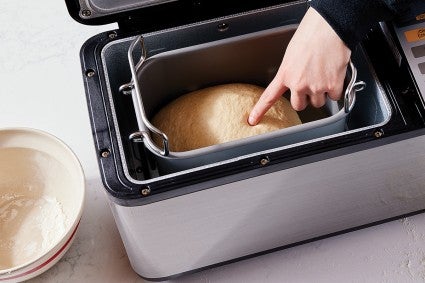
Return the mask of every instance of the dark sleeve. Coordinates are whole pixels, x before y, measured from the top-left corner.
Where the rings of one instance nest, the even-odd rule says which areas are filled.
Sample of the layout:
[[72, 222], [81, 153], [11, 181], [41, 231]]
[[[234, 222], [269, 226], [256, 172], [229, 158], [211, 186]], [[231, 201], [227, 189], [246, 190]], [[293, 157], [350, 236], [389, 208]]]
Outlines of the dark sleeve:
[[315, 10], [321, 14], [350, 49], [353, 50], [357, 44], [363, 39], [372, 26], [381, 21], [389, 20], [393, 18], [399, 13], [405, 9], [412, 0], [327, 0], [312, 0], [310, 3]]

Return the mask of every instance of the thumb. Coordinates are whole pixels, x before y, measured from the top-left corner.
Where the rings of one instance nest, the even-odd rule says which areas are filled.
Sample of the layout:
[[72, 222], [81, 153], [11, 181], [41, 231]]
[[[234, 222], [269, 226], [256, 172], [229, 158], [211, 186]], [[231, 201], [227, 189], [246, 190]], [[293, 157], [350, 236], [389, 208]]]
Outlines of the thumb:
[[281, 83], [277, 80], [273, 80], [267, 87], [262, 94], [256, 104], [251, 111], [249, 115], [248, 122], [252, 127], [258, 124], [265, 114], [279, 98], [284, 93], [288, 90], [288, 87]]

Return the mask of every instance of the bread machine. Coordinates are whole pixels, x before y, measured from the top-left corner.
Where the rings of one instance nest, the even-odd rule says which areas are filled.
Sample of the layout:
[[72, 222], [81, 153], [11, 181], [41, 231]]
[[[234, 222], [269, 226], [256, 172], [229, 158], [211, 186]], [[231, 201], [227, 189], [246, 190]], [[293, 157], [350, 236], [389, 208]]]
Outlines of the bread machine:
[[[252, 44], [268, 41], [270, 32], [297, 25], [308, 8], [308, 1], [266, 0], [253, 3], [241, 1], [174, 0], [66, 0], [70, 16], [84, 24], [101, 24], [118, 22], [119, 28], [99, 34], [87, 40], [81, 49], [81, 63], [95, 147], [98, 154], [99, 168], [113, 214], [133, 269], [141, 276], [149, 280], [162, 280], [267, 253], [425, 211], [425, 104], [425, 4], [414, 5], [397, 21], [376, 25], [353, 54], [352, 61], [357, 70], [357, 79], [367, 83], [363, 91], [357, 93], [355, 103], [345, 119], [343, 126], [332, 132], [320, 131], [311, 136], [309, 131], [301, 131], [301, 138], [288, 142], [269, 143], [265, 138], [260, 150], [240, 151], [238, 143], [233, 145], [236, 153], [213, 161], [209, 160], [182, 169], [160, 170], [161, 156], [152, 152], [145, 136], [156, 134], [139, 126], [165, 101], [156, 102], [159, 94], [137, 95], [152, 81], [159, 90], [181, 82], [192, 55], [179, 62], [184, 67], [169, 73], [176, 65], [166, 63], [156, 68], [166, 72], [159, 79], [154, 71], [147, 72], [143, 84], [134, 74], [142, 65], [140, 58], [167, 58], [168, 54], [210, 44], [215, 47], [201, 58], [216, 57], [204, 66], [214, 71], [213, 61], [220, 61], [223, 45], [256, 35], [265, 36], [259, 40], [253, 39]], [[285, 47], [270, 58], [268, 53], [279, 40], [270, 45], [261, 47], [257, 56], [251, 58], [252, 62], [271, 61], [265, 70], [256, 70], [256, 76], [236, 78], [265, 86], [277, 70]], [[210, 79], [213, 84], [235, 80], [231, 74], [216, 81], [215, 75], [201, 81], [202, 70], [184, 78], [183, 89], [168, 89], [172, 98], [184, 91], [201, 87]], [[136, 104], [140, 104], [147, 117], [140, 117]], [[229, 59], [245, 51], [239, 48]], [[315, 109], [306, 109], [306, 118]], [[145, 47], [139, 47], [141, 37]]]

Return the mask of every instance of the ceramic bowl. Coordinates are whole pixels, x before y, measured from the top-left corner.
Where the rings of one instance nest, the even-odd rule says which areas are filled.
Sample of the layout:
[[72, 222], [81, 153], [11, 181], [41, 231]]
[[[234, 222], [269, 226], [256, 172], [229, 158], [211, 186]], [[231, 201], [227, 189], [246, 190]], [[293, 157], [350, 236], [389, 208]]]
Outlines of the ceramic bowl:
[[85, 184], [83, 171], [79, 161], [75, 155], [65, 143], [48, 133], [39, 130], [26, 128], [6, 128], [0, 130], [0, 278], [0, 282], [19, 282], [35, 277], [50, 268], [62, 257], [72, 244], [81, 218], [83, 208], [85, 191]]

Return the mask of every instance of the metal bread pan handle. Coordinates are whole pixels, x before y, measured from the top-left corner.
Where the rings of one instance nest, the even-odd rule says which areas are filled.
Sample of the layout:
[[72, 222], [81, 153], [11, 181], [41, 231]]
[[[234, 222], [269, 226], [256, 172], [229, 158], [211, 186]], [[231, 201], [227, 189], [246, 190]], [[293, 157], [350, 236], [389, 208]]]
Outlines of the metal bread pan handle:
[[348, 84], [345, 90], [344, 97], [344, 109], [345, 113], [350, 113], [354, 106], [356, 97], [356, 92], [363, 90], [366, 85], [366, 83], [362, 81], [357, 81], [357, 70], [351, 60], [350, 59], [349, 63], [351, 74], [351, 76]]
[[[143, 36], [139, 35], [134, 39], [129, 48], [128, 53], [128, 58], [132, 76], [132, 80], [128, 83], [123, 85], [118, 90], [126, 95], [131, 93], [139, 130], [131, 134], [129, 138], [134, 141], [142, 141], [155, 153], [159, 155], [165, 156], [169, 155], [169, 149], [168, 138], [165, 134], [150, 123], [146, 116], [140, 91], [140, 87], [137, 78], [137, 71], [146, 59], [147, 55], [144, 42]], [[163, 149], [160, 148], [152, 141], [151, 134], [159, 135], [162, 140]], [[137, 45], [140, 45], [141, 51], [141, 57], [135, 65], [134, 52]]]

